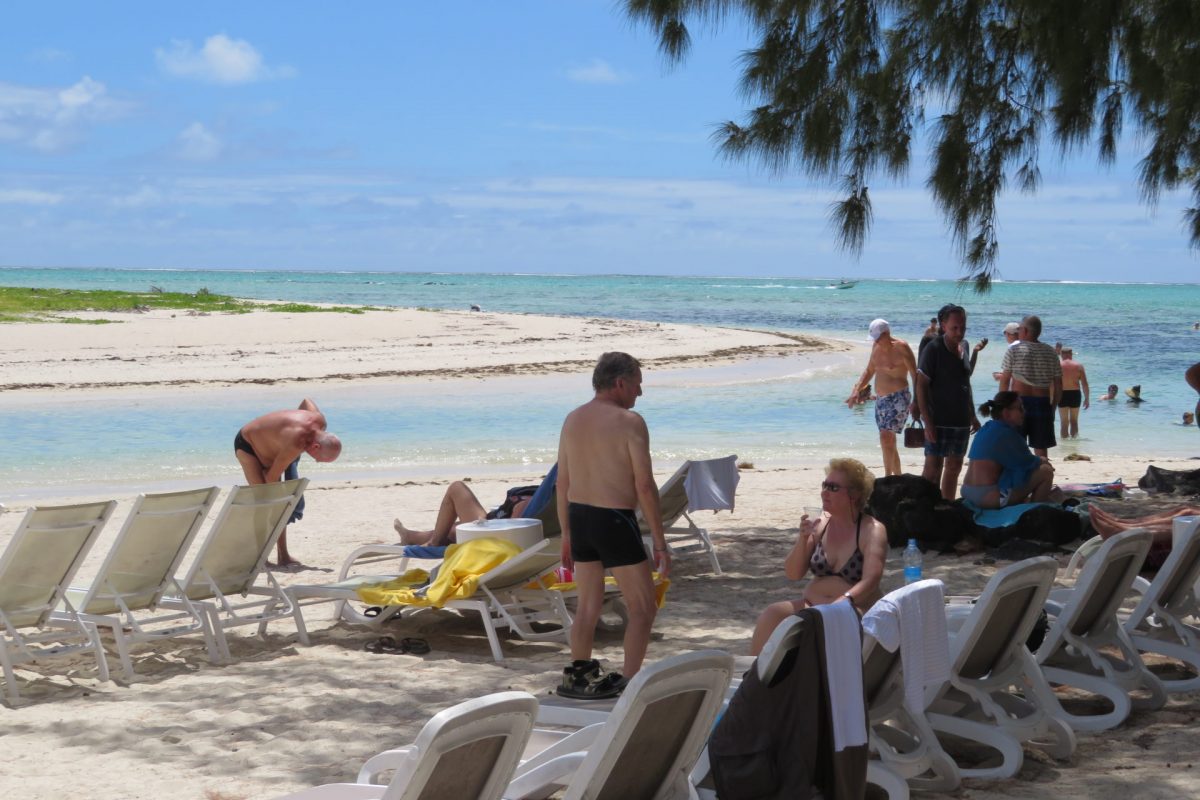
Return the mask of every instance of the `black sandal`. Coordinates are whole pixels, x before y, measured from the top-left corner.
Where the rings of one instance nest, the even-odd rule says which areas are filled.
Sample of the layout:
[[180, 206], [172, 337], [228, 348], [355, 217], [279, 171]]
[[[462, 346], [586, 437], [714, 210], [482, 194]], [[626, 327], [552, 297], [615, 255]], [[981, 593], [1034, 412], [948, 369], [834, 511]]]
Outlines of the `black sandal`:
[[393, 636], [383, 636], [369, 641], [364, 646], [364, 650], [378, 654], [392, 654], [396, 655], [405, 654], [421, 655], [429, 653], [431, 649], [427, 641], [417, 638], [406, 637], [397, 641]]
[[602, 675], [597, 661], [593, 660], [577, 667], [573, 665], [563, 669], [563, 680], [557, 690], [559, 696], [573, 699], [590, 700], [608, 699], [619, 696], [627, 684], [625, 677], [615, 672]]

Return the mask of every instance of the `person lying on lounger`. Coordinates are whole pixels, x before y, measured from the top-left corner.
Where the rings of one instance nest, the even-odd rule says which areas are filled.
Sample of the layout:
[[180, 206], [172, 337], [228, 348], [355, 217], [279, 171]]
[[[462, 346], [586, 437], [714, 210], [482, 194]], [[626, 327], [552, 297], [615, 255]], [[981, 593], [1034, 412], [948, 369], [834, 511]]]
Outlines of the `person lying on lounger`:
[[801, 517], [799, 537], [785, 560], [784, 569], [788, 578], [797, 581], [811, 573], [812, 577], [801, 598], [771, 604], [760, 614], [752, 637], [751, 654], [758, 655], [775, 628], [790, 615], [810, 606], [849, 600], [860, 613], [870, 608], [880, 596], [879, 588], [888, 551], [887, 532], [883, 524], [862, 511], [874, 485], [874, 477], [860, 461], [848, 458], [836, 458], [830, 460], [821, 489], [822, 512], [816, 520], [806, 514]]
[[975, 436], [968, 454], [970, 460], [961, 491], [963, 499], [981, 509], [995, 509], [1026, 502], [1042, 502], [1052, 498], [1054, 469], [1046, 457], [1036, 455], [1029, 449], [1022, 431], [1025, 419], [1025, 408], [1018, 393], [1002, 390], [979, 408], [980, 414], [992, 416]]
[[[440, 504], [433, 528], [428, 530], [416, 530], [405, 527], [399, 518], [395, 519], [393, 525], [404, 545], [446, 546], [456, 541], [457, 525], [486, 519], [505, 518], [519, 518], [524, 515], [534, 497], [546, 484], [553, 485], [557, 471], [556, 466], [550, 470], [540, 486], [515, 487], [509, 491], [503, 504], [493, 512], [488, 512], [464, 481], [454, 481], [447, 489]], [[529, 509], [532, 514], [540, 509]]]
[[1155, 543], [1170, 545], [1172, 537], [1173, 521], [1176, 517], [1200, 515], [1200, 507], [1196, 506], [1183, 505], [1137, 517], [1123, 518], [1116, 516], [1093, 504], [1087, 508], [1092, 528], [1103, 538], [1106, 539], [1124, 531], [1136, 528], [1143, 528], [1152, 532]]

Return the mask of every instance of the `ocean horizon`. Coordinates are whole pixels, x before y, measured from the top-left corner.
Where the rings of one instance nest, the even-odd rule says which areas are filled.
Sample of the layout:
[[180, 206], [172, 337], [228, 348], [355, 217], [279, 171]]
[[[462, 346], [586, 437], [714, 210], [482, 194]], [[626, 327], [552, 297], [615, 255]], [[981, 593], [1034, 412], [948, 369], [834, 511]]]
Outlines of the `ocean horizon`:
[[[888, 318], [895, 335], [916, 345], [931, 315], [945, 302], [958, 302], [969, 310], [967, 340], [989, 339], [972, 380], [977, 402], [991, 396], [1003, 349], [1003, 324], [1037, 312], [1044, 323], [1043, 341], [1069, 343], [1088, 372], [1094, 400], [1110, 383], [1141, 386], [1145, 403], [1095, 402], [1081, 417], [1081, 436], [1050, 451], [1053, 459], [1077, 452], [1100, 460], [1105, 455], [1189, 458], [1200, 453], [1200, 433], [1179, 423], [1183, 411], [1195, 408], [1195, 394], [1182, 380], [1185, 368], [1200, 359], [1200, 285], [1070, 281], [998, 281], [988, 295], [976, 295], [958, 281], [861, 279], [850, 289], [836, 289], [837, 278], [799, 278], [559, 275], [250, 270], [0, 268], [0, 286], [210, 292], [252, 299], [376, 306], [466, 310], [474, 304], [488, 311], [629, 319], [812, 334], [853, 344], [856, 350], [812, 363], [790, 358], [762, 359], [714, 368], [647, 371], [645, 395], [637, 405], [650, 426], [656, 470], [669, 471], [682, 460], [735, 453], [759, 467], [817, 462], [839, 454], [879, 462], [877, 435], [870, 407], [849, 410], [842, 402], [866, 361], [867, 327], [873, 317]], [[196, 403], [196, 392], [88, 392], [81, 395], [0, 397], [10, 437], [7, 463], [0, 467], [1, 497], [77, 492], [100, 485], [145, 487], [227, 477], [230, 484], [241, 478], [228, 451], [236, 428], [259, 413], [296, 404], [300, 395], [313, 390], [347, 448], [337, 464], [306, 464], [307, 474], [332, 478], [403, 477], [447, 473], [537, 471], [553, 462], [561, 418], [590, 395], [589, 375], [407, 382], [402, 393], [384, 384], [220, 388], [221, 403]]]

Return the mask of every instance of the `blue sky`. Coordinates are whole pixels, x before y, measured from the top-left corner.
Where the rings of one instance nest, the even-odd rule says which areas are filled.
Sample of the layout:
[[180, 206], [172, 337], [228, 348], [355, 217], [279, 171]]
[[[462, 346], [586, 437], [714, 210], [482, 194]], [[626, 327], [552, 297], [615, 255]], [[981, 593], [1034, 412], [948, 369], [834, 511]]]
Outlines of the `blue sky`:
[[[719, 32], [696, 30], [693, 54], [682, 67], [666, 69], [650, 33], [627, 22], [611, 0], [520, 0], [466, 3], [436, 3], [10, 3], [0, 14], [0, 265], [811, 276], [954, 278], [961, 274], [943, 224], [923, 190], [926, 156], [916, 151], [908, 180], [872, 185], [877, 223], [860, 261], [836, 250], [826, 216], [835, 190], [793, 174], [779, 180], [750, 165], [720, 160], [709, 138], [715, 124], [740, 116], [747, 103], [737, 92], [737, 56], [750, 43], [740, 25], [728, 24]], [[1139, 203], [1134, 177], [1138, 143], [1127, 134], [1116, 169], [1098, 169], [1092, 152], [1063, 163], [1045, 146], [1042, 189], [1035, 198], [1008, 194], [1001, 204], [1001, 277], [1016, 279], [1192, 281], [1196, 265], [1180, 226], [1185, 194], [1166, 195], [1153, 212]]]

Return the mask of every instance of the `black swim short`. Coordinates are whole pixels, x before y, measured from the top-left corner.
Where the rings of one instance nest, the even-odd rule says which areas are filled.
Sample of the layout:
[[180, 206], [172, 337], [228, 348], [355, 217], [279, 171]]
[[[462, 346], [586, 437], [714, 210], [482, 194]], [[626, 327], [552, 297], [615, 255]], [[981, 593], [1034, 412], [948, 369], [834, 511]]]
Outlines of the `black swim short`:
[[249, 454], [258, 460], [258, 456], [253, 447], [243, 435], [242, 431], [240, 428], [234, 439], [234, 447], [235, 451], [241, 451]]
[[1062, 408], [1081, 408], [1082, 394], [1081, 390], [1071, 390], [1063, 389], [1059, 405]]
[[1045, 397], [1021, 396], [1021, 400], [1025, 411], [1024, 433], [1027, 438], [1029, 447], [1033, 449], [1048, 449], [1056, 446], [1055, 429], [1056, 420], [1054, 407], [1050, 405], [1049, 399]]
[[572, 559], [577, 562], [600, 562], [606, 568], [632, 565], [648, 560], [635, 514], [631, 509], [612, 509], [571, 502], [569, 506], [570, 540]]

